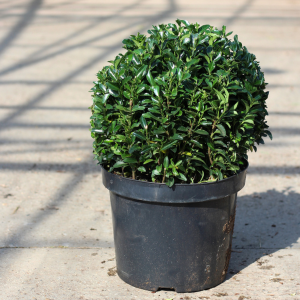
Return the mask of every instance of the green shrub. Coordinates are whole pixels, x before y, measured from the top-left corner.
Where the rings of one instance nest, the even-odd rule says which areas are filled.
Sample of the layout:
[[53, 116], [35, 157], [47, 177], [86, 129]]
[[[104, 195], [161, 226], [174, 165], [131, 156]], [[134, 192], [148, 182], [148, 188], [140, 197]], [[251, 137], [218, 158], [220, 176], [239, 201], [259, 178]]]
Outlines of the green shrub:
[[265, 101], [268, 97], [268, 92], [264, 92], [266, 84], [255, 55], [251, 54], [239, 41], [236, 34], [233, 41], [227, 39], [231, 32], [226, 34], [226, 26], [219, 30], [208, 25], [191, 24], [183, 20], [176, 20], [177, 24], [159, 25], [148, 31], [149, 37], [138, 33], [123, 41], [126, 54], [120, 54], [97, 74], [98, 80], [94, 82], [91, 124], [91, 134], [94, 139], [94, 153], [96, 158], [103, 167], [110, 172], [135, 179], [166, 183], [169, 187], [176, 183], [195, 183], [222, 179], [236, 174], [245, 164], [248, 149], [257, 151], [255, 144], [263, 143], [262, 137], [268, 135], [272, 138], [265, 120], [267, 113]]

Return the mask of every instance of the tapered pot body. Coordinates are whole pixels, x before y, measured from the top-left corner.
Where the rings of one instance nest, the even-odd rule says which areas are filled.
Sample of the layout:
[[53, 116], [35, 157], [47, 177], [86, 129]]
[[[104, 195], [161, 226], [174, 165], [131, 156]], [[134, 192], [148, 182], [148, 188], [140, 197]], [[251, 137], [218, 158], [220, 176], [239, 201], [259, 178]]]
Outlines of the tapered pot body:
[[170, 188], [163, 184], [158, 184], [127, 179], [110, 173], [102, 169], [103, 184], [110, 190], [117, 269], [119, 277], [126, 282], [136, 287], [153, 291], [166, 288], [173, 289], [177, 292], [192, 292], [211, 288], [221, 283], [225, 278], [229, 264], [231, 250], [232, 234], [234, 225], [237, 193], [245, 184], [246, 170], [232, 177], [218, 182], [202, 184], [180, 184]]

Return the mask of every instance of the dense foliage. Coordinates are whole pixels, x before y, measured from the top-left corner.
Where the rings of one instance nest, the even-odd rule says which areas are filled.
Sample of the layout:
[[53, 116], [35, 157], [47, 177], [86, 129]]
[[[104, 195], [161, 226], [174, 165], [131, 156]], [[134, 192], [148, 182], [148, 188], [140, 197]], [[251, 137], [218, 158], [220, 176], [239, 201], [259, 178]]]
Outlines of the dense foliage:
[[94, 139], [94, 154], [99, 163], [107, 170], [134, 179], [164, 182], [171, 187], [175, 183], [197, 183], [210, 180], [221, 180], [238, 172], [247, 159], [247, 150], [256, 150], [255, 144], [263, 143], [262, 136], [271, 136], [265, 121], [267, 113], [265, 101], [268, 97], [268, 92], [264, 92], [266, 84], [255, 55], [251, 54], [239, 41], [236, 34], [233, 41], [228, 39], [225, 25], [221, 31], [208, 25], [191, 24], [183, 20], [176, 20], [177, 24], [159, 25], [148, 31], [149, 37], [138, 33], [123, 41], [126, 54], [120, 54], [97, 74], [98, 80], [94, 82], [91, 124], [91, 134]]

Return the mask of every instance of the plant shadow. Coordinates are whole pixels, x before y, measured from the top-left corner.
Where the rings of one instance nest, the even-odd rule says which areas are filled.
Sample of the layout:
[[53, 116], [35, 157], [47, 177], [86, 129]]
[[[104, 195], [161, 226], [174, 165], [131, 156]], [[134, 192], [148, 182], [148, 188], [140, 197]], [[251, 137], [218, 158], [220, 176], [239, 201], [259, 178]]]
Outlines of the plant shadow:
[[232, 254], [226, 279], [227, 280], [259, 259], [263, 256], [267, 255], [271, 255], [281, 249], [292, 248], [299, 248], [300, 226], [300, 220], [296, 217], [300, 209], [300, 194], [293, 191], [289, 188], [279, 192], [274, 189], [261, 193], [255, 193], [243, 196], [237, 198], [237, 208], [235, 226], [233, 235]]

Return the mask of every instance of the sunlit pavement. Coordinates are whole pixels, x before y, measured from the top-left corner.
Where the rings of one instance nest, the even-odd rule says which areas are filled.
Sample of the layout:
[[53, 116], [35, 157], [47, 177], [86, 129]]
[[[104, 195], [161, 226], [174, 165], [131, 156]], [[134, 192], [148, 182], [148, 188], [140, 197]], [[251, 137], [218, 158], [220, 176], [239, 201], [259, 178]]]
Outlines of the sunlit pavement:
[[[299, 0], [274, 1], [207, 1], [185, 0], [124, 1], [12, 0], [0, 2], [0, 208], [0, 299], [63, 299], [175, 299], [300, 299], [300, 110], [300, 4]], [[268, 123], [275, 139], [258, 147], [258, 153], [249, 154], [250, 166], [245, 187], [239, 194], [232, 254], [228, 274], [224, 283], [210, 290], [188, 294], [177, 294], [173, 291], [148, 292], [126, 285], [114, 274], [115, 266], [109, 194], [102, 185], [101, 172], [93, 159], [89, 125], [91, 98], [88, 92], [96, 78], [96, 72], [117, 54], [123, 51], [121, 41], [132, 34], [145, 33], [152, 25], [173, 22], [177, 18], [220, 27], [226, 25], [228, 31], [233, 31], [261, 63], [270, 90]]]

